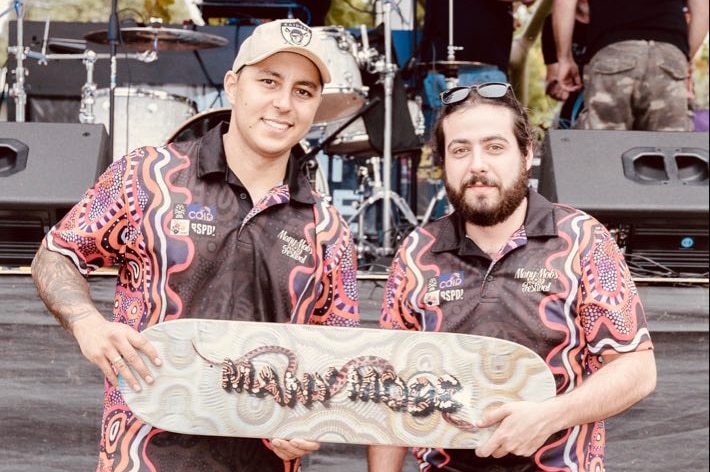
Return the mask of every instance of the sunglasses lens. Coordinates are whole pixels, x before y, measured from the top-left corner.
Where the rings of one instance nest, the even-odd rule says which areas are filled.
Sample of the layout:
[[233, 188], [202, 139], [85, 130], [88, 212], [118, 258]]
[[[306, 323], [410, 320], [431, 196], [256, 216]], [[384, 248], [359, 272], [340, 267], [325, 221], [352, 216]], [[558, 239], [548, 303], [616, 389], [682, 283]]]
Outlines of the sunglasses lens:
[[478, 87], [477, 91], [479, 95], [485, 98], [501, 98], [507, 93], [509, 86], [508, 84], [498, 83], [489, 83]]
[[458, 87], [446, 91], [441, 94], [441, 100], [443, 104], [449, 104], [456, 103], [463, 100], [468, 97], [470, 91], [470, 87]]

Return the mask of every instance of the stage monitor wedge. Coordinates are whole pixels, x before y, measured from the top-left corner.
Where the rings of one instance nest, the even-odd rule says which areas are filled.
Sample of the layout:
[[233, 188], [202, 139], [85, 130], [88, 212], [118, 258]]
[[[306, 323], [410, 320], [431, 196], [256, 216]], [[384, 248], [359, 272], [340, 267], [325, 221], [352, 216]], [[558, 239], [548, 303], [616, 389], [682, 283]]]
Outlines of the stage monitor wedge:
[[82, 196], [111, 162], [106, 128], [101, 124], [20, 122], [2, 122], [0, 126], [0, 265], [29, 262], [45, 232], [61, 218]]
[[566, 130], [550, 130], [545, 137], [538, 191], [551, 201], [566, 204], [585, 211], [598, 219], [610, 229], [626, 254], [631, 266], [639, 268], [639, 273], [708, 276], [709, 133], [685, 133], [638, 131]]
[[550, 130], [545, 137], [539, 192], [550, 200], [570, 205], [600, 217], [617, 215], [631, 210], [635, 216], [699, 217], [708, 215], [708, 133], [686, 133], [630, 131], [558, 130]]

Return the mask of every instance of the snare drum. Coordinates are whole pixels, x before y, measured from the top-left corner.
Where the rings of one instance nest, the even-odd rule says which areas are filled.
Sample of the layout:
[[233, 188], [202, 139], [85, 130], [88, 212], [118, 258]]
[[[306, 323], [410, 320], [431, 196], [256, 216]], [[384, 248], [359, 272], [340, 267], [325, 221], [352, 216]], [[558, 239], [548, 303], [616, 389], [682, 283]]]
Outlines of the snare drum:
[[[117, 159], [138, 147], [148, 145], [156, 146], [164, 143], [169, 132], [174, 129], [187, 118], [197, 113], [196, 105], [192, 100], [185, 97], [170, 94], [163, 91], [144, 88], [129, 88], [117, 87], [114, 91], [114, 117], [113, 160]], [[96, 123], [103, 123], [109, 130], [109, 114], [110, 100], [109, 89], [101, 89], [96, 92], [95, 106], [94, 110]]]
[[313, 40], [321, 41], [325, 54], [325, 58], [331, 74], [331, 81], [324, 86], [322, 103], [316, 113], [314, 121], [315, 125], [324, 125], [328, 122], [344, 117], [351, 116], [365, 104], [366, 89], [363, 85], [359, 67], [357, 61], [358, 45], [352, 34], [342, 27], [313, 27]]

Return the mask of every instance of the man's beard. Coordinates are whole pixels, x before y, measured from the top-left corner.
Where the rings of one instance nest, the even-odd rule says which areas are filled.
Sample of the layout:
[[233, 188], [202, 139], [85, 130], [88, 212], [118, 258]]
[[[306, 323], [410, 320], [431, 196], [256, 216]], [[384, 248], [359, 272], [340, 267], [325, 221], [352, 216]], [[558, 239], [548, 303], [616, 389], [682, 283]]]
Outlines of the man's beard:
[[[458, 189], [450, 184], [444, 171], [444, 178], [448, 199], [454, 210], [462, 219], [475, 225], [487, 227], [496, 225], [503, 222], [513, 214], [527, 196], [528, 190], [528, 174], [523, 162], [521, 162], [518, 178], [509, 189], [501, 189], [500, 184], [480, 175], [473, 175], [462, 184]], [[486, 197], [477, 198], [475, 204], [469, 204], [466, 200], [466, 187], [478, 183], [485, 185], [495, 185], [500, 191], [501, 200], [495, 207], [488, 202]]]

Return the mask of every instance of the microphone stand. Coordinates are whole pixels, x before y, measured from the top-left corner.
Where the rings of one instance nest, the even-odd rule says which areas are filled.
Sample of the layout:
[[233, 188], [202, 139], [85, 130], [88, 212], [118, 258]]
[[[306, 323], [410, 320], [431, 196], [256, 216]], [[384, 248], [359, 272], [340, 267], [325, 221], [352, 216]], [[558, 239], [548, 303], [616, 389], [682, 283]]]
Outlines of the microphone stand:
[[383, 151], [383, 188], [384, 192], [383, 205], [383, 244], [382, 251], [384, 256], [392, 255], [394, 251], [391, 238], [392, 208], [390, 199], [391, 189], [392, 143], [392, 129], [393, 89], [395, 69], [392, 60], [391, 16], [392, 10], [392, 0], [383, 0], [383, 16], [385, 28], [385, 56], [383, 88], [384, 92], [384, 128]]
[[[454, 45], [454, 0], [449, 0], [449, 19], [448, 23], [449, 31], [449, 43], [447, 47], [447, 61], [454, 63], [456, 58], [455, 51], [464, 49], [463, 47]], [[458, 85], [458, 80], [457, 76], [450, 76], [447, 74], [445, 81], [448, 89], [452, 88]]]
[[447, 47], [447, 61], [455, 61], [455, 47], [453, 41], [454, 41], [453, 12], [453, 0], [449, 0], [448, 24], [449, 28], [449, 36], [448, 34], [449, 43]]
[[[375, 178], [373, 183], [374, 191], [372, 195], [360, 205], [356, 213], [347, 220], [348, 224], [360, 217], [360, 229], [358, 251], [363, 243], [364, 237], [363, 230], [364, 224], [362, 219], [367, 208], [382, 199], [383, 222], [382, 227], [382, 247], [376, 250], [375, 255], [388, 257], [394, 253], [392, 227], [393, 203], [409, 223], [415, 227], [417, 223], [417, 218], [401, 196], [391, 190], [393, 113], [393, 97], [395, 66], [392, 60], [392, 31], [391, 26], [392, 0], [382, 0], [377, 2], [378, 16], [381, 9], [385, 30], [385, 56], [383, 60], [377, 60], [371, 68], [380, 74], [383, 85], [384, 107], [384, 126], [382, 155], [370, 158], [374, 170]], [[368, 45], [366, 32], [363, 28], [363, 43], [367, 53]], [[379, 171], [380, 164], [382, 168], [382, 178]]]
[[[108, 34], [110, 66], [109, 108], [109, 120], [108, 139], [109, 137], [108, 147], [113, 155], [114, 132], [115, 90], [117, 84], [117, 71], [116, 52], [119, 35], [119, 29], [117, 7], [117, 0], [112, 0], [111, 11], [108, 26]], [[114, 159], [116, 156], [112, 156]]]

